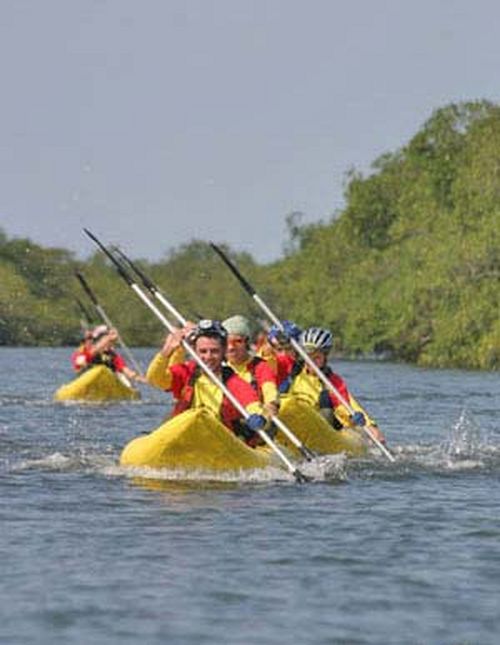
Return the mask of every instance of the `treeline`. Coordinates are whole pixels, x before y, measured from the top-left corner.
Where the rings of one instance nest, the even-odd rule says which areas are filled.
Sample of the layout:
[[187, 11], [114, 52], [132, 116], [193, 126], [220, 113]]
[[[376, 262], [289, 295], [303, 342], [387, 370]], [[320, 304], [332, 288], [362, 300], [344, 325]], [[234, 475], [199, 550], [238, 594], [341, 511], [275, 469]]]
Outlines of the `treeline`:
[[[500, 323], [499, 319], [500, 265], [500, 107], [485, 101], [448, 106], [437, 110], [405, 147], [376, 159], [367, 177], [353, 171], [346, 177], [346, 208], [326, 222], [302, 227], [299, 213], [287, 217], [288, 239], [283, 259], [269, 265], [257, 265], [250, 255], [228, 252], [278, 313], [303, 325], [318, 324], [329, 326], [335, 334], [337, 350], [347, 355], [381, 354], [427, 366], [456, 366], [492, 369], [500, 367]], [[74, 268], [80, 268], [129, 344], [157, 345], [164, 333], [154, 317], [137, 302], [99, 253], [79, 264], [71, 253], [61, 249], [44, 249], [27, 240], [10, 239], [0, 234], [0, 344], [64, 344], [77, 342], [80, 314], [74, 296], [83, 297], [73, 276]], [[224, 317], [240, 311], [256, 318], [260, 313], [208, 245], [201, 241], [193, 241], [169, 252], [160, 263], [140, 262], [186, 316]]]
[[[139, 346], [157, 345], [165, 335], [164, 327], [128, 287], [100, 252], [96, 252], [85, 262], [77, 261], [73, 253], [60, 249], [44, 249], [28, 239], [9, 239], [0, 230], [0, 345], [64, 345], [78, 343], [82, 327], [89, 322], [94, 325], [101, 323], [98, 313], [76, 277], [75, 272], [80, 271], [108, 316], [119, 329], [127, 344]], [[208, 244], [200, 241], [193, 241], [168, 253], [164, 261], [156, 263], [134, 258], [135, 262], [157, 283], [181, 313], [187, 318], [210, 317], [218, 318], [235, 311], [255, 315], [249, 308], [248, 298], [239, 288]], [[246, 253], [234, 256], [241, 267], [253, 275], [261, 270]]]

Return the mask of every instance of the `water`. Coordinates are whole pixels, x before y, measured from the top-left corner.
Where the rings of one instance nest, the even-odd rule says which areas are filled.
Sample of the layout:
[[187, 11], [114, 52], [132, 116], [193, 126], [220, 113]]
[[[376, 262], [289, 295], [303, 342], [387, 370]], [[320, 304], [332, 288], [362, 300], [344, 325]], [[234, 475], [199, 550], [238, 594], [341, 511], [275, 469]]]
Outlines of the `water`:
[[[500, 631], [500, 522], [498, 506], [500, 483], [500, 375], [492, 373], [425, 370], [385, 363], [347, 362], [334, 365], [382, 427], [398, 459], [393, 465], [377, 454], [360, 460], [328, 458], [306, 467], [316, 480], [308, 485], [296, 485], [285, 470], [199, 481], [174, 473], [158, 473], [163, 479], [137, 479], [116, 464], [121, 449], [131, 438], [160, 424], [169, 404], [164, 394], [143, 388], [142, 402], [97, 406], [52, 404], [53, 392], [71, 377], [68, 367], [69, 349], [0, 349], [2, 378], [0, 390], [0, 642], [9, 645], [95, 643], [267, 644], [298, 643], [496, 645]], [[153, 353], [144, 349], [137, 354], [146, 363]]]

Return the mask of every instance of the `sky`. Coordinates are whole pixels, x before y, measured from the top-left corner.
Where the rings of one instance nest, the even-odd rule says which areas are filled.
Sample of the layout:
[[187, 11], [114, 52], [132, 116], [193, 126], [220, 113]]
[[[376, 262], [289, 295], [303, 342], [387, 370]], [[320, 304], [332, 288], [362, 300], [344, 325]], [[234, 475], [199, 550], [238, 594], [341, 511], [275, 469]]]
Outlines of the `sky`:
[[160, 260], [171, 250], [196, 239], [225, 243], [265, 264], [281, 257], [287, 240], [286, 215], [303, 212], [302, 224], [328, 220], [343, 208], [347, 173], [354, 168], [366, 174], [378, 156], [404, 146], [438, 108], [460, 101], [486, 99], [497, 102], [500, 94], [500, 2], [491, 0], [151, 0], [2, 0], [0, 30], [0, 228], [10, 237], [26, 237], [43, 246], [67, 248], [83, 259], [96, 250], [81, 229], [86, 226], [106, 243], [118, 243], [134, 257]]

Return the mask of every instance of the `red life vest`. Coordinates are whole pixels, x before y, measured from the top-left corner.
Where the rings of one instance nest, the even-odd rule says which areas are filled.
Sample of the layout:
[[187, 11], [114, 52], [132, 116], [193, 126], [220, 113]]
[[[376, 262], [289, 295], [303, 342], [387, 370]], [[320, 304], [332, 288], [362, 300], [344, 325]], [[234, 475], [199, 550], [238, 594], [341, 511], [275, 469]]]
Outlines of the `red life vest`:
[[247, 364], [246, 366], [251, 375], [250, 384], [261, 399], [262, 389], [263, 385], [267, 382], [273, 382], [277, 387], [277, 382], [276, 375], [266, 360], [258, 356], [254, 356]]
[[90, 365], [92, 361], [92, 355], [89, 349], [83, 344], [71, 354], [71, 362], [74, 370], [78, 372], [82, 372], [86, 370]]

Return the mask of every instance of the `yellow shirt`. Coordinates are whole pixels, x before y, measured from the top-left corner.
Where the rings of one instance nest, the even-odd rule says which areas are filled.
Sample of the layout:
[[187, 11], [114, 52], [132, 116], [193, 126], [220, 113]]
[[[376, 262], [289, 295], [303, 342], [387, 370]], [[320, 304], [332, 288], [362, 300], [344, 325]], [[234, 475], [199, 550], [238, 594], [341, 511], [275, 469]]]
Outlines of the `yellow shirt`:
[[319, 409], [319, 398], [321, 392], [325, 387], [316, 375], [307, 371], [306, 369], [303, 369], [293, 381], [292, 385], [288, 393], [302, 400], [311, 406]]
[[191, 407], [195, 408], [199, 408], [203, 407], [207, 408], [214, 413], [214, 415], [219, 416], [220, 411], [223, 398], [223, 391], [203, 372], [196, 380], [194, 388], [194, 395]]
[[[319, 409], [319, 399], [321, 391], [325, 389], [325, 386], [316, 375], [304, 368], [297, 376], [294, 380], [288, 394], [297, 397], [317, 409]], [[348, 426], [353, 427], [350, 413], [344, 405], [340, 404], [334, 410], [335, 415], [344, 427]], [[376, 425], [376, 424], [352, 395], [349, 395], [348, 403], [353, 410], [362, 412], [366, 419], [368, 425]]]

